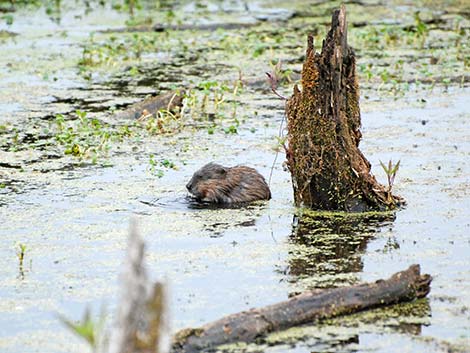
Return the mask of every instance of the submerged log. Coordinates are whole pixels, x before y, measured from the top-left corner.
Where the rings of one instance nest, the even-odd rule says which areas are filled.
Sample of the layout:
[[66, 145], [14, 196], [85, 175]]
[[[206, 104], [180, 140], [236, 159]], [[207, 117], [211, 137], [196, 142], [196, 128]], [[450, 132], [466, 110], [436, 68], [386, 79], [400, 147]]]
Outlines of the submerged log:
[[295, 85], [293, 96], [287, 100], [286, 109], [288, 128], [288, 146], [286, 150], [287, 164], [292, 176], [295, 202], [299, 206], [325, 210], [363, 211], [392, 209], [404, 201], [399, 197], [392, 195], [390, 191], [380, 184], [370, 172], [371, 165], [358, 148], [361, 137], [361, 123], [359, 103], [359, 89], [355, 69], [356, 61], [354, 53], [347, 43], [347, 28], [345, 6], [333, 13], [331, 28], [323, 43], [321, 53], [315, 53], [313, 36], [309, 36], [305, 62], [302, 71], [302, 91]]
[[207, 324], [200, 328], [182, 330], [175, 335], [172, 352], [198, 352], [205, 349], [215, 348], [220, 345], [236, 342], [250, 342], [261, 336], [271, 332], [311, 322], [316, 320], [330, 318], [340, 315], [349, 314], [363, 310], [412, 300], [426, 296], [430, 290], [431, 275], [421, 275], [419, 265], [412, 265], [406, 271], [398, 272], [388, 279], [365, 284], [339, 288], [317, 290], [306, 292], [291, 298], [289, 300], [265, 307], [230, 315], [214, 322]]
[[181, 108], [185, 94], [185, 90], [177, 90], [156, 96], [147, 98], [140, 102], [133, 104], [129, 107], [123, 111], [116, 114], [116, 118], [119, 120], [134, 119], [138, 119], [147, 115], [153, 115], [160, 110], [166, 110], [174, 112]]
[[100, 31], [100, 33], [124, 33], [147, 32], [181, 31], [214, 31], [219, 29], [228, 30], [241, 29], [250, 28], [259, 25], [259, 20], [254, 22], [246, 23], [236, 23], [228, 22], [222, 23], [200, 24], [188, 24], [170, 25], [172, 24], [165, 25], [161, 24], [153, 25], [147, 25], [133, 26], [122, 28], [118, 28], [108, 29]]

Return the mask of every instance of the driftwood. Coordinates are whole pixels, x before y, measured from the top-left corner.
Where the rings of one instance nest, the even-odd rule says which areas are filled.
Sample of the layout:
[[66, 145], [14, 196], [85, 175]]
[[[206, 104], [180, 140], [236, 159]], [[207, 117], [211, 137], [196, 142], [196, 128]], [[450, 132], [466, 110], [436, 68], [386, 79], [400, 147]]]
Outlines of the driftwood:
[[129, 107], [123, 111], [116, 114], [116, 119], [121, 120], [134, 119], [138, 119], [147, 115], [153, 115], [160, 110], [166, 110], [174, 112], [181, 108], [185, 94], [185, 90], [180, 90], [176, 91], [173, 91], [153, 97], [146, 98], [146, 99], [140, 102], [133, 104]]
[[231, 315], [211, 323], [207, 324], [200, 328], [182, 330], [175, 335], [173, 347], [173, 352], [197, 352], [224, 344], [235, 342], [250, 342], [265, 334], [318, 320], [356, 312], [363, 310], [412, 300], [426, 296], [430, 290], [431, 275], [421, 275], [419, 265], [412, 265], [406, 271], [398, 272], [388, 279], [365, 284], [346, 287], [311, 291], [298, 295], [280, 303]]
[[287, 100], [286, 109], [288, 128], [288, 145], [286, 150], [287, 164], [292, 176], [295, 203], [299, 206], [325, 210], [361, 211], [392, 209], [404, 201], [400, 198], [391, 194], [391, 190], [381, 185], [370, 172], [371, 166], [358, 147], [362, 135], [360, 131], [361, 123], [359, 104], [359, 89], [355, 69], [355, 56], [353, 50], [347, 45], [347, 33], [346, 12], [344, 5], [333, 13], [331, 28], [323, 43], [321, 53], [315, 53], [313, 36], [309, 36], [305, 62], [302, 71], [302, 91], [295, 85], [293, 96]]

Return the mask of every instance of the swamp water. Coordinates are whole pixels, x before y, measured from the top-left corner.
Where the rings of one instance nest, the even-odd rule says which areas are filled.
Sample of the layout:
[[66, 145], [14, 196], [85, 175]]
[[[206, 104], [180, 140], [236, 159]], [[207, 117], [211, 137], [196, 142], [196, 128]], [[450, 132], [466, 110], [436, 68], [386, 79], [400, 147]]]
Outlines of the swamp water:
[[[361, 313], [271, 335], [261, 344], [230, 346], [227, 350], [258, 352], [425, 352], [470, 351], [470, 126], [470, 92], [468, 88], [468, 10], [463, 2], [439, 2], [448, 8], [444, 14], [434, 2], [384, 4], [369, 2], [348, 5], [351, 43], [357, 49], [362, 91], [362, 149], [380, 180], [386, 182], [378, 161], [402, 160], [394, 191], [407, 199], [407, 206], [393, 215], [304, 214], [299, 222], [295, 221], [289, 174], [282, 170], [282, 151], [277, 158], [271, 180], [272, 200], [243, 208], [199, 209], [187, 201], [184, 186], [195, 170], [212, 159], [226, 165], [248, 164], [268, 177], [275, 159], [278, 131], [283, 115], [282, 102], [270, 93], [262, 78], [271, 68], [268, 61], [281, 59], [295, 81], [300, 69], [307, 31], [318, 31], [317, 41], [324, 35], [334, 3], [249, 3], [250, 12], [237, 3], [227, 2], [174, 4], [173, 15], [185, 21], [194, 17], [201, 23], [250, 23], [249, 29], [132, 34], [96, 33], [91, 41], [88, 36], [93, 31], [123, 27], [128, 15], [99, 7], [88, 13], [64, 6], [60, 23], [50, 21], [42, 10], [18, 10], [8, 31], [19, 34], [1, 39], [0, 96], [0, 352], [85, 352], [90, 349], [59, 322], [58, 313], [79, 320], [88, 304], [97, 316], [102, 307], [114, 313], [118, 284], [117, 279], [126, 244], [129, 218], [136, 217], [147, 245], [146, 263], [153, 278], [169, 278], [173, 328], [197, 326], [231, 313], [284, 300], [290, 294], [316, 287], [336, 286], [385, 278], [416, 263], [434, 278], [430, 295], [424, 300]], [[118, 109], [145, 96], [175, 87], [198, 87], [182, 121], [169, 123], [168, 133], [151, 133], [153, 128], [135, 126], [133, 122], [114, 122], [110, 109]], [[410, 24], [420, 28], [413, 15], [419, 7], [427, 32], [424, 38], [403, 29]], [[169, 10], [153, 10], [156, 18], [168, 22]], [[109, 140], [91, 119], [97, 118], [105, 131], [117, 138]], [[288, 83], [279, 89], [288, 96], [293, 86]], [[201, 112], [207, 89], [208, 112]], [[77, 117], [76, 108], [87, 112], [87, 117]], [[246, 82], [236, 94], [237, 79]], [[21, 244], [25, 258], [19, 263]], [[433, 26], [433, 15], [442, 20]], [[121, 35], [125, 51], [119, 47]]]

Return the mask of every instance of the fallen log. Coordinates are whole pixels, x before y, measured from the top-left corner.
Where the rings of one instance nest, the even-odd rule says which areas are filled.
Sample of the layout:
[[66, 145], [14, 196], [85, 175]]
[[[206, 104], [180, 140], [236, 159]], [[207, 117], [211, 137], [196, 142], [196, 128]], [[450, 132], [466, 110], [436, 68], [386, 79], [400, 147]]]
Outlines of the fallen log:
[[149, 115], [153, 115], [160, 110], [167, 110], [173, 112], [177, 111], [182, 105], [185, 94], [185, 90], [177, 90], [156, 96], [147, 98], [140, 102], [138, 102], [125, 109], [124, 111], [120, 112], [115, 115], [116, 119], [122, 120], [131, 119], [138, 119], [144, 116]]
[[250, 28], [260, 24], [259, 20], [254, 22], [240, 23], [236, 22], [234, 23], [230, 22], [224, 23], [200, 24], [196, 24], [162, 25], [164, 24], [148, 25], [133, 26], [122, 28], [107, 29], [99, 32], [101, 33], [124, 33], [147, 32], [181, 31], [214, 31], [218, 29], [229, 30]]
[[286, 151], [287, 165], [291, 173], [296, 205], [315, 209], [349, 211], [357, 212], [394, 209], [405, 201], [401, 198], [391, 194], [391, 185], [387, 188], [380, 184], [370, 172], [371, 166], [358, 147], [362, 136], [360, 129], [361, 123], [359, 100], [359, 88], [355, 69], [356, 61], [354, 52], [347, 42], [347, 34], [346, 11], [344, 5], [333, 13], [331, 28], [323, 43], [321, 52], [315, 52], [313, 36], [309, 36], [306, 56], [302, 71], [301, 90], [296, 85], [292, 96], [287, 100], [286, 107], [287, 126], [288, 130]]
[[432, 277], [427, 274], [421, 275], [419, 265], [412, 265], [406, 270], [395, 274], [388, 279], [354, 286], [309, 291], [293, 297], [286, 301], [268, 306], [230, 315], [201, 327], [181, 330], [174, 337], [172, 352], [184, 353], [197, 352], [207, 349], [212, 349], [223, 344], [238, 342], [250, 342], [265, 334], [318, 320], [352, 313], [381, 306], [389, 305], [424, 297], [429, 293]]

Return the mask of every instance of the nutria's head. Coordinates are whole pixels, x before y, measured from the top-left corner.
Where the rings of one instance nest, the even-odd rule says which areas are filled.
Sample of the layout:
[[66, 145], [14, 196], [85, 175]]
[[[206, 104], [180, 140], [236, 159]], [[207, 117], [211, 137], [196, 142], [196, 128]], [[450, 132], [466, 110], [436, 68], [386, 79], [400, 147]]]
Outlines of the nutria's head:
[[211, 162], [195, 172], [193, 176], [186, 186], [189, 192], [195, 196], [197, 200], [201, 201], [216, 202], [222, 202], [221, 197], [225, 191], [224, 184], [225, 186], [224, 179], [226, 178], [228, 169], [218, 164]]

